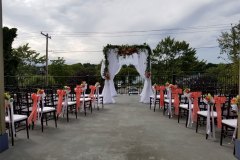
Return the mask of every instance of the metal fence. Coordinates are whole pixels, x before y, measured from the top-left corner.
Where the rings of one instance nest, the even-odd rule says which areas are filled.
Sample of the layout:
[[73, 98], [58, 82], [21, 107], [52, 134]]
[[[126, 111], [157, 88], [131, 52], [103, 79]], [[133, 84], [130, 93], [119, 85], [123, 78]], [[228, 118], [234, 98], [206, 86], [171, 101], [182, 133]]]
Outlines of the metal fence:
[[[238, 75], [235, 76], [219, 75], [197, 74], [193, 75], [170, 75], [161, 74], [157, 75], [151, 75], [152, 84], [157, 83], [155, 84], [163, 85], [167, 82], [175, 84], [182, 88], [189, 88], [193, 91], [201, 91], [204, 93], [218, 94], [227, 95], [231, 94], [234, 95], [238, 94], [238, 88], [239, 82]], [[94, 85], [97, 81], [100, 82], [101, 86], [104, 86], [104, 80], [100, 76], [90, 75], [84, 76], [62, 76], [48, 77], [48, 82], [49, 86], [46, 86], [46, 77], [44, 76], [15, 77], [5, 77], [5, 89], [9, 90], [17, 88], [32, 88], [32, 89], [49, 87], [56, 88], [60, 88], [66, 85], [74, 87], [78, 84], [81, 84], [82, 81], [86, 81], [90, 85]], [[115, 88], [119, 94], [128, 94], [129, 90], [133, 89], [138, 91], [140, 93], [142, 90], [144, 83], [144, 78], [139, 76], [129, 75], [117, 75], [114, 79]]]

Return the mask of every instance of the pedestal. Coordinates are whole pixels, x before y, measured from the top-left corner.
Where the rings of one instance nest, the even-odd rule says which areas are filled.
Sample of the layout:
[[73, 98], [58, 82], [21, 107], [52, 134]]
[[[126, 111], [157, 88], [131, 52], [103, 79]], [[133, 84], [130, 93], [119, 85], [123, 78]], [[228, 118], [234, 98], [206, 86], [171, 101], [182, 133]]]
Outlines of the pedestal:
[[8, 149], [8, 134], [6, 133], [2, 135], [0, 135], [0, 153]]

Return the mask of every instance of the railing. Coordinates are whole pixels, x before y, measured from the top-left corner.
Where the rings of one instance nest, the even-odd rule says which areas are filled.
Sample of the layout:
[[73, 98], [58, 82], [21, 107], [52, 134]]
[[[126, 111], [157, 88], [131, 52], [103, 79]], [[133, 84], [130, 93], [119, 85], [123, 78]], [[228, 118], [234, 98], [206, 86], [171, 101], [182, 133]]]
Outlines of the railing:
[[[202, 91], [203, 93], [220, 94], [226, 94], [226, 95], [230, 94], [234, 95], [238, 94], [238, 75], [235, 76], [219, 75], [195, 74], [197, 75], [167, 75], [162, 74], [158, 75], [151, 75], [152, 84], [156, 83], [157, 84], [163, 85], [167, 82], [175, 84], [182, 88], [189, 88], [193, 91]], [[86, 81], [90, 85], [94, 85], [97, 81], [100, 82], [101, 86], [104, 86], [104, 80], [100, 76], [90, 75], [84, 76], [58, 76], [52, 77], [52, 76], [48, 78], [49, 82], [48, 81], [49, 86], [45, 86], [46, 82], [45, 76], [16, 77], [5, 77], [5, 82], [8, 81], [8, 85], [5, 85], [6, 90], [10, 90], [16, 88], [30, 88], [32, 89], [49, 87], [54, 88], [61, 88], [65, 85], [71, 86], [73, 89], [77, 84], [81, 84], [82, 81]], [[127, 75], [117, 75], [114, 79], [115, 88], [119, 94], [128, 94], [129, 89], [133, 89], [141, 93], [144, 83], [144, 79], [139, 76]]]

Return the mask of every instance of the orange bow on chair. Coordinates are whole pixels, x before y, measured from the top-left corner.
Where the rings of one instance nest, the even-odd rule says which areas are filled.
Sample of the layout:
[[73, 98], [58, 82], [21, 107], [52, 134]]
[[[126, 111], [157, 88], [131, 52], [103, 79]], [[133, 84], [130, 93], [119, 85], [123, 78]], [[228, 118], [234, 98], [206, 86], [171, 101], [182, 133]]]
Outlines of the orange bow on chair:
[[74, 90], [76, 93], [76, 110], [78, 111], [79, 110], [81, 101], [80, 102], [81, 95], [83, 91], [81, 86], [79, 85], [78, 84]]
[[94, 92], [95, 94], [96, 87], [92, 85], [89, 86], [89, 87], [91, 91], [90, 90], [90, 95], [89, 95], [91, 99], [95, 99]]
[[95, 96], [96, 86], [90, 85], [89, 87], [91, 91], [90, 92], [89, 98], [90, 96], [92, 103], [92, 105], [93, 103], [95, 108], [95, 99], [96, 97]]
[[31, 113], [29, 117], [28, 118], [28, 125], [32, 124], [33, 121], [35, 123], [37, 119], [37, 106], [39, 98], [40, 97], [36, 94], [34, 92], [31, 96], [33, 101], [33, 104]]
[[202, 93], [200, 92], [191, 92], [191, 96], [193, 99], [193, 109], [192, 118], [194, 122], [197, 122], [197, 112], [201, 110], [200, 109], [198, 103], [198, 98], [201, 97]]
[[220, 128], [222, 127], [222, 113], [221, 104], [224, 104], [226, 101], [226, 97], [222, 97], [214, 96], [215, 105], [217, 114], [217, 127]]
[[59, 116], [61, 114], [62, 110], [62, 106], [63, 96], [67, 93], [63, 90], [59, 90], [61, 89], [57, 90], [58, 98], [57, 111], [57, 116]]
[[182, 89], [180, 88], [175, 88], [171, 90], [173, 91], [172, 92], [174, 99], [175, 114], [176, 115], [180, 114], [179, 113], [179, 102], [180, 104], [179, 98], [179, 94], [182, 94]]
[[157, 88], [160, 92], [160, 107], [163, 108], [164, 106], [164, 94], [165, 86], [158, 86], [158, 88]]

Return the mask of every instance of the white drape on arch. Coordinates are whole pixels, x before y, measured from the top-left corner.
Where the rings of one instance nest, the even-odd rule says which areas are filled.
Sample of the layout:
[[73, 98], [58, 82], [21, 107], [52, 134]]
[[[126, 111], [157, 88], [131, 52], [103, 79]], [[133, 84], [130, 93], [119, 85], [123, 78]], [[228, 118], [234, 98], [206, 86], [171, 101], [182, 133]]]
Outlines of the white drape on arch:
[[[151, 87], [151, 79], [145, 77], [145, 72], [147, 65], [147, 53], [143, 51], [139, 53], [135, 53], [129, 56], [124, 57], [118, 55], [117, 50], [113, 49], [110, 49], [107, 54], [109, 63], [109, 64], [108, 68], [110, 76], [110, 80], [105, 80], [102, 94], [104, 98], [104, 103], [115, 103], [115, 101], [113, 97], [117, 95], [113, 80], [115, 76], [120, 70], [122, 65], [126, 64], [127, 65], [133, 64], [140, 75], [145, 81], [144, 80], [144, 85], [141, 95], [140, 102], [147, 103], [149, 103], [149, 98], [153, 93]], [[101, 74], [104, 79], [103, 71], [104, 72], [105, 65], [106, 64], [102, 63], [101, 70]]]

